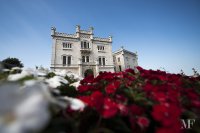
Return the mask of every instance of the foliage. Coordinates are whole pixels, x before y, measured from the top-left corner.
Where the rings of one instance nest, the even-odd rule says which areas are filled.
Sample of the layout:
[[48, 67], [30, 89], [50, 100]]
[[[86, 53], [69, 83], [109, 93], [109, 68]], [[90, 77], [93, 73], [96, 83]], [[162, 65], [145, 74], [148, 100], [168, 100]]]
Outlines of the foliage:
[[14, 69], [13, 71], [13, 68], [10, 72], [10, 74], [14, 74], [21, 73], [23, 71], [20, 69]]
[[57, 75], [53, 72], [51, 72], [47, 74], [46, 77], [47, 78], [51, 78]]
[[65, 78], [69, 83], [70, 84], [76, 82], [77, 82], [77, 80], [73, 78], [75, 77], [72, 75], [70, 76], [66, 75]]
[[[75, 111], [70, 108], [68, 108], [55, 115], [54, 119], [45, 131], [51, 131], [48, 129], [56, 128], [55, 125], [59, 125], [59, 131], [54, 130], [53, 133], [62, 132], [67, 132], [74, 133], [78, 132], [85, 133], [113, 133], [117, 132], [130, 133], [141, 133], [145, 132], [150, 133], [165, 133], [174, 132], [178, 133], [187, 132], [200, 132], [198, 125], [194, 124], [192, 128], [188, 131], [187, 129], [181, 129], [182, 124], [180, 119], [198, 119], [200, 110], [200, 77], [190, 77], [178, 74], [172, 74], [161, 71], [146, 70], [140, 67], [137, 67], [139, 73], [135, 73], [131, 68], [123, 72], [115, 73], [105, 72], [101, 73], [95, 78], [92, 76], [88, 76], [80, 82], [81, 85], [75, 90], [62, 87], [58, 89], [63, 91], [62, 95], [68, 95], [79, 98], [81, 100], [88, 106], [83, 110]], [[73, 95], [69, 94], [67, 91], [72, 91]], [[56, 120], [60, 119], [60, 121], [53, 121]]]
[[62, 85], [57, 87], [56, 89], [58, 89], [60, 93], [60, 96], [64, 96], [75, 97], [77, 94], [77, 92], [74, 86], [70, 86], [69, 84], [64, 84]]
[[34, 78], [34, 76], [33, 75], [29, 75], [27, 76], [26, 76], [18, 80], [20, 83], [24, 83], [24, 81], [31, 80], [35, 79]]
[[7, 78], [9, 74], [10, 73], [4, 72], [0, 72], [0, 80], [4, 80], [7, 79]]
[[14, 67], [18, 67], [22, 68], [23, 66], [23, 65], [20, 60], [16, 58], [11, 58], [9, 57], [5, 59], [2, 61], [2, 63], [4, 67], [4, 68], [9, 69], [13, 68]]

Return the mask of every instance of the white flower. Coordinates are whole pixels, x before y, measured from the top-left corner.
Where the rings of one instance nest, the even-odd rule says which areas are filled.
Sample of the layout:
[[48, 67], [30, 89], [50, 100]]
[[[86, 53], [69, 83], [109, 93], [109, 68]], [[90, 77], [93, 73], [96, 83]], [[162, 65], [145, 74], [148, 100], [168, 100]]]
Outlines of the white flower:
[[10, 74], [8, 77], [8, 80], [11, 81], [16, 81], [21, 79], [25, 77], [30, 75], [28, 72], [23, 70], [21, 73], [14, 74]]
[[0, 89], [0, 132], [5, 133], [23, 133], [36, 132], [41, 130], [48, 122], [50, 118], [49, 106], [50, 100], [50, 95], [47, 87], [44, 83], [31, 81], [31, 83], [29, 83], [24, 86], [20, 86], [20, 84], [14, 82], [1, 84]]
[[60, 98], [63, 99], [67, 101], [67, 103], [69, 103], [70, 108], [73, 110], [81, 110], [82, 111], [84, 109], [85, 105], [82, 101], [76, 98], [73, 98], [65, 96], [65, 97]]
[[46, 81], [51, 88], [55, 88], [61, 85], [61, 83], [68, 84], [68, 81], [62, 77], [60, 76], [54, 76], [53, 78], [47, 79], [46, 80]]

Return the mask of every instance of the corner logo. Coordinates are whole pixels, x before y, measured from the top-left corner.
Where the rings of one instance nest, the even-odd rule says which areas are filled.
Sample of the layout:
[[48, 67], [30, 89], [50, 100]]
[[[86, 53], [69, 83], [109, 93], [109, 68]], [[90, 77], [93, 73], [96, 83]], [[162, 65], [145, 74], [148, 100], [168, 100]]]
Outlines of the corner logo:
[[182, 123], [181, 129], [192, 129], [192, 128], [195, 123], [195, 119], [181, 119], [181, 125]]

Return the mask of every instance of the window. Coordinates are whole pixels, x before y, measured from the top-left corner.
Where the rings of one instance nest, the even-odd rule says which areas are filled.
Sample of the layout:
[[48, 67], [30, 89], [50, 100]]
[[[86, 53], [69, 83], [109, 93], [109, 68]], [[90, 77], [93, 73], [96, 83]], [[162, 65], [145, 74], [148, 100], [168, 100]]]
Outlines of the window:
[[99, 65], [105, 65], [106, 64], [105, 61], [106, 63], [105, 57], [99, 57], [98, 61], [99, 59]]
[[64, 67], [67, 63], [67, 65], [71, 65], [71, 61], [72, 57], [70, 54], [69, 56], [63, 55], [62, 58], [62, 63]]
[[87, 42], [87, 48], [89, 48], [89, 42]]
[[85, 62], [85, 56], [82, 56], [82, 62]]
[[67, 42], [63, 42], [63, 48], [72, 48], [72, 44]]
[[82, 41], [81, 44], [81, 48], [84, 49], [89, 49], [90, 48], [89, 44], [90, 43], [86, 41]]
[[86, 42], [84, 42], [84, 48], [88, 48], [86, 46]]
[[82, 56], [82, 62], [89, 62], [89, 56]]
[[81, 44], [81, 48], [85, 47], [84, 46], [82, 41]]
[[66, 65], [66, 56], [63, 56], [63, 65]]
[[122, 71], [121, 66], [120, 64], [119, 67], [119, 71]]
[[103, 59], [103, 65], [105, 65], [105, 58], [101, 58]]
[[67, 64], [70, 65], [71, 65], [71, 56], [68, 56], [68, 59]]
[[127, 56], [126, 58], [127, 62], [129, 59]]
[[104, 51], [104, 46], [97, 46], [98, 51]]
[[101, 57], [99, 57], [99, 65], [103, 65], [101, 63]]
[[120, 57], [118, 57], [118, 62], [120, 62]]
[[89, 56], [86, 56], [86, 62], [89, 62]]

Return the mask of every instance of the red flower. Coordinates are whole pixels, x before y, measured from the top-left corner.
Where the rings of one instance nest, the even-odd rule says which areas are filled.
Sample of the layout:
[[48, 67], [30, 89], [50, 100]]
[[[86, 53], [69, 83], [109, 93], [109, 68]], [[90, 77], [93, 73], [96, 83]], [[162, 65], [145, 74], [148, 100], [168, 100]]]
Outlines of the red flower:
[[129, 118], [129, 123], [130, 121], [132, 131], [134, 132], [136, 127], [136, 118], [131, 115]]
[[118, 111], [117, 104], [109, 98], [105, 98], [104, 101], [104, 103], [102, 111], [100, 112], [103, 117], [104, 118], [108, 118], [112, 117], [116, 115]]
[[111, 83], [106, 87], [106, 93], [109, 94], [115, 93], [116, 89], [120, 86], [120, 81], [115, 81]]
[[103, 94], [99, 91], [95, 91], [95, 93], [94, 91], [90, 97], [91, 97], [91, 107], [95, 108], [98, 112], [99, 111], [101, 110], [104, 103], [104, 98]]
[[115, 95], [115, 100], [116, 102], [125, 103], [127, 102], [127, 98], [125, 96], [118, 94]]
[[142, 128], [150, 126], [149, 125], [149, 120], [145, 117], [139, 117], [137, 120], [138, 125]]
[[139, 116], [143, 114], [144, 113], [144, 109], [136, 105], [132, 105], [128, 107], [130, 108], [129, 109], [131, 114]]
[[78, 91], [82, 93], [83, 92], [85, 92], [91, 89], [92, 86], [86, 85], [81, 85], [78, 87]]
[[154, 99], [160, 102], [166, 102], [167, 98], [167, 95], [165, 93], [161, 92], [157, 92], [155, 93], [154, 94]]
[[84, 85], [82, 84], [92, 83], [94, 79], [94, 76], [92, 75], [88, 75], [88, 76], [84, 78], [84, 79], [80, 81], [80, 85], [81, 84]]
[[199, 109], [200, 109], [200, 101], [196, 100], [192, 100], [191, 103], [193, 106]]
[[79, 99], [85, 103], [85, 104], [90, 106], [91, 104], [91, 100], [90, 96], [80, 96]]
[[144, 70], [142, 67], [138, 66], [136, 67], [139, 71]]
[[172, 105], [170, 104], [167, 103], [163, 104], [155, 105], [154, 104], [153, 109], [152, 115], [154, 119], [162, 123], [163, 126], [171, 126], [177, 123], [179, 123], [180, 113], [181, 115], [181, 109], [175, 106], [176, 105]]
[[118, 104], [117, 106], [118, 106], [119, 111], [122, 116], [127, 116], [128, 114], [128, 107], [122, 104]]
[[125, 72], [128, 72], [132, 74], [135, 74], [135, 71], [132, 69], [126, 69]]
[[90, 96], [80, 96], [79, 99], [81, 100], [89, 106], [96, 109], [98, 111], [100, 111], [101, 110], [104, 103], [104, 98], [103, 94], [99, 91], [97, 91], [93, 92]]

